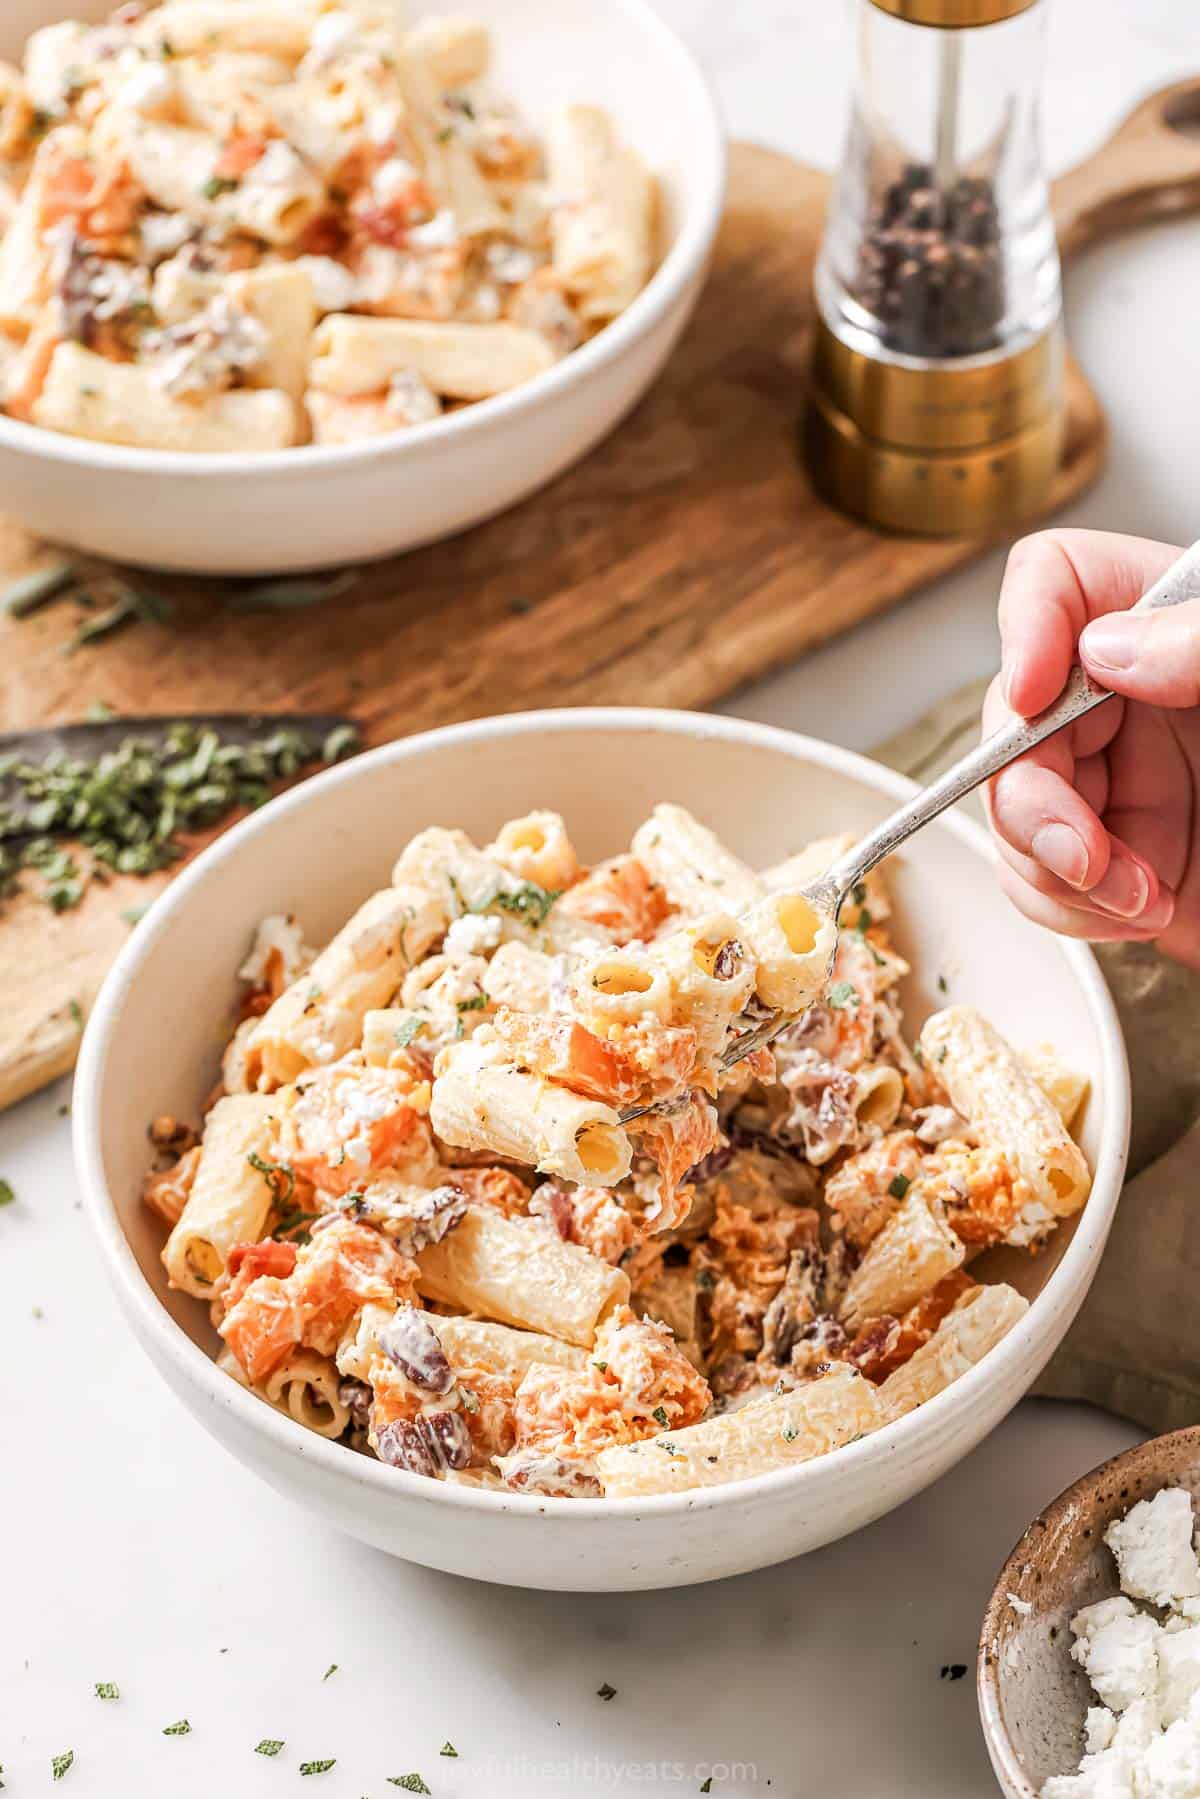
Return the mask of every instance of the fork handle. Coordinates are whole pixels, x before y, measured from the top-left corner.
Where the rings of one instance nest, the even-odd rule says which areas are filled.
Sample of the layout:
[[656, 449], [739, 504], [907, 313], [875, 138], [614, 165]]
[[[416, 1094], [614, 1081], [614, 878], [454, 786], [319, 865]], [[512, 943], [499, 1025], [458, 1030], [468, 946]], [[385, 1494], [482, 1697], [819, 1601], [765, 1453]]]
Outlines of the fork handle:
[[[1114, 694], [1094, 681], [1080, 664], [1075, 664], [1058, 699], [1033, 719], [1014, 718], [950, 768], [938, 781], [923, 789], [852, 848], [831, 867], [826, 878], [836, 894], [835, 915], [848, 894], [867, 872], [938, 815], [1032, 748], [1112, 698]], [[1137, 612], [1160, 610], [1200, 598], [1200, 544], [1196, 542], [1177, 559], [1131, 609]]]

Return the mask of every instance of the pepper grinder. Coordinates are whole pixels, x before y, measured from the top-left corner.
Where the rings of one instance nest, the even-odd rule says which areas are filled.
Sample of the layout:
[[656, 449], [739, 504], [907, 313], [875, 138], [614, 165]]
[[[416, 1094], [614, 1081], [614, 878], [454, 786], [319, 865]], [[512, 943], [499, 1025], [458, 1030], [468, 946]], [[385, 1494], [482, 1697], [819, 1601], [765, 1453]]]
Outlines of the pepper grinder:
[[860, 0], [859, 68], [844, 159], [836, 181], [815, 276], [817, 320], [805, 445], [816, 489], [838, 507], [885, 529], [939, 535], [969, 534], [996, 527], [1038, 508], [1059, 463], [1065, 423], [1060, 266], [1040, 143], [1038, 93], [1044, 38], [1044, 0]]

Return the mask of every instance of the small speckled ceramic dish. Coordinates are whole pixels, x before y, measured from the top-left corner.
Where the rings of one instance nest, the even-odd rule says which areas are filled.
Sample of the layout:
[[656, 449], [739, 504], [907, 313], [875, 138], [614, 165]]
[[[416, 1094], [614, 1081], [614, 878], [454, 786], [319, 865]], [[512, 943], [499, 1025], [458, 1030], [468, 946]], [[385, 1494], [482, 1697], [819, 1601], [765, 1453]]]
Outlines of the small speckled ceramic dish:
[[1082, 1753], [1084, 1714], [1091, 1700], [1088, 1678], [1071, 1658], [1070, 1618], [1082, 1607], [1120, 1592], [1115, 1562], [1103, 1539], [1106, 1528], [1141, 1499], [1151, 1498], [1164, 1487], [1180, 1487], [1200, 1499], [1200, 1427], [1192, 1427], [1146, 1442], [1105, 1463], [1075, 1482], [1032, 1522], [1003, 1567], [984, 1618], [978, 1657], [978, 1696], [984, 1735], [999, 1785], [1009, 1799], [1036, 1799], [1047, 1778], [1075, 1771]]

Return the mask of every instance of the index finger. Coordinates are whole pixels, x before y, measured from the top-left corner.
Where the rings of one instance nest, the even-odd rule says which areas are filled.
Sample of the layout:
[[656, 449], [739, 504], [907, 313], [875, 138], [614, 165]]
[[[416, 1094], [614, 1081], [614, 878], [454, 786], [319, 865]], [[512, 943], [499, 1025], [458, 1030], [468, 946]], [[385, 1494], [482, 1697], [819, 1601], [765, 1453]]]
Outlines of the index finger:
[[1107, 612], [1129, 609], [1178, 556], [1178, 548], [1143, 539], [1101, 532], [1062, 529], [1037, 533], [1018, 542], [1010, 553], [1002, 585], [999, 607], [1004, 691], [1009, 707], [1029, 718], [1049, 705], [1060, 694], [1075, 656], [1079, 636], [1087, 623]]

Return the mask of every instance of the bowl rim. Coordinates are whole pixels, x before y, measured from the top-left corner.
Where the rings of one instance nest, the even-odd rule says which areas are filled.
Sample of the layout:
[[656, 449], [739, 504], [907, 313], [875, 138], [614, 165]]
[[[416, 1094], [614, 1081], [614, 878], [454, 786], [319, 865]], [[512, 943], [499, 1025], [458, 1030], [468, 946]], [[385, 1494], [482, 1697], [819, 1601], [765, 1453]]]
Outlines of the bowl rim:
[[464, 435], [504, 428], [599, 373], [645, 337], [672, 312], [707, 262], [723, 212], [728, 160], [725, 134], [712, 80], [684, 41], [646, 0], [606, 0], [621, 11], [675, 63], [674, 84], [686, 97], [680, 111], [704, 122], [689, 155], [699, 169], [697, 194], [673, 243], [633, 302], [589, 341], [522, 385], [387, 437], [340, 445], [296, 445], [283, 450], [231, 453], [144, 449], [77, 438], [0, 414], [0, 448], [85, 469], [158, 476], [181, 475], [210, 479], [225, 476], [285, 479], [290, 475], [347, 468], [375, 460], [411, 460], [452, 446]]
[[1058, 1525], [1074, 1513], [1081, 1500], [1089, 1499], [1096, 1486], [1120, 1476], [1126, 1465], [1168, 1445], [1186, 1444], [1200, 1460], [1200, 1425], [1192, 1425], [1134, 1444], [1083, 1473], [1037, 1513], [1006, 1557], [995, 1582], [983, 1616], [977, 1653], [976, 1691], [982, 1729], [998, 1777], [1005, 1783], [1011, 1799], [1039, 1799], [1039, 1791], [1030, 1781], [1009, 1732], [1001, 1704], [999, 1675], [993, 1647], [1008, 1616], [1008, 1593], [1018, 1586], [1022, 1567], [1035, 1558], [1038, 1546], [1055, 1539]]
[[[915, 1411], [863, 1438], [807, 1462], [716, 1487], [640, 1497], [582, 1499], [502, 1493], [438, 1483], [387, 1466], [321, 1437], [274, 1410], [223, 1372], [169, 1314], [143, 1274], [123, 1230], [103, 1172], [101, 1100], [108, 1051], [147, 950], [226, 861], [311, 800], [390, 765], [421, 757], [431, 746], [480, 744], [547, 731], [667, 733], [762, 748], [858, 781], [887, 798], [901, 803], [918, 791], [915, 783], [866, 757], [801, 734], [741, 719], [679, 710], [629, 707], [578, 707], [500, 715], [442, 727], [388, 743], [311, 777], [230, 828], [180, 873], [136, 927], [103, 982], [84, 1033], [74, 1084], [72, 1134], [76, 1170], [109, 1273], [138, 1335], [152, 1337], [176, 1376], [212, 1404], [233, 1411], [251, 1432], [260, 1431], [296, 1466], [315, 1461], [328, 1479], [439, 1503], [466, 1513], [553, 1514], [586, 1525], [599, 1518], [635, 1520], [645, 1514], [678, 1513], [746, 1504], [789, 1486], [799, 1498], [837, 1458], [838, 1473], [867, 1472], [918, 1439], [934, 1437], [997, 1373], [996, 1357], [1019, 1364], [1055, 1302], [1068, 1303], [1078, 1275], [1103, 1246], [1119, 1196], [1128, 1142], [1130, 1107], [1128, 1066], [1116, 1010], [1093, 953], [1078, 940], [1055, 940], [1081, 988], [1096, 1027], [1110, 1108], [1102, 1118], [1092, 1191], [1064, 1256], [1021, 1320], [979, 1364]], [[934, 822], [988, 862], [994, 859], [986, 832], [971, 819], [950, 812]]]

